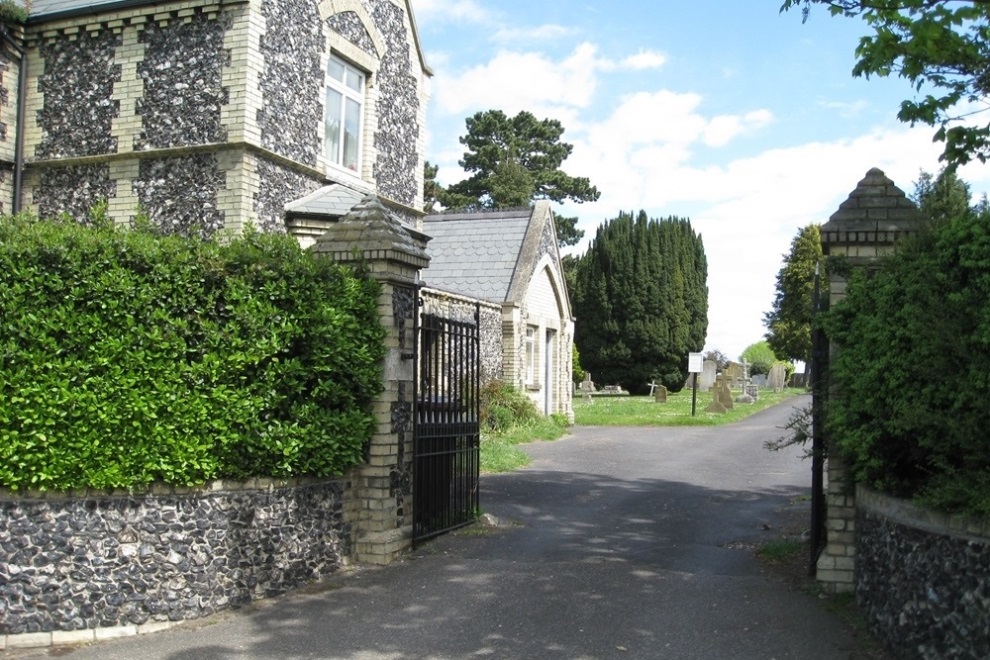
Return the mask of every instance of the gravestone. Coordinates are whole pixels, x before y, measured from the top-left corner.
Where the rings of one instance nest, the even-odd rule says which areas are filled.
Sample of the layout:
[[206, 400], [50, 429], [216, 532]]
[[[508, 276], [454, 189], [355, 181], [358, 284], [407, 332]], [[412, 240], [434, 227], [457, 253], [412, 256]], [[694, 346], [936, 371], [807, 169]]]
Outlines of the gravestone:
[[775, 392], [779, 392], [784, 388], [786, 380], [786, 370], [783, 364], [777, 364], [773, 365], [767, 378], [767, 388], [771, 389]]
[[717, 372], [717, 365], [714, 361], [708, 360], [703, 361], [703, 367], [698, 383], [699, 389], [703, 391], [709, 391], [715, 384]]
[[654, 399], [656, 403], [667, 403], [668, 391], [666, 387], [662, 385], [655, 385]]
[[745, 367], [741, 364], [731, 361], [723, 372], [723, 376], [727, 382], [729, 388], [741, 387], [745, 380]]
[[715, 386], [719, 388], [718, 397], [719, 395], [719, 402], [728, 410], [733, 409], [733, 398], [729, 382], [726, 378], [720, 378]]
[[728, 387], [727, 382], [720, 376], [718, 376], [715, 383], [710, 389], [713, 398], [711, 404], [706, 408], [705, 412], [712, 413], [724, 413], [733, 408], [733, 402], [731, 392]]
[[758, 400], [759, 396], [759, 387], [756, 385], [751, 383], [746, 385], [744, 389], [746, 395], [747, 395], [754, 401]]
[[590, 393], [595, 391], [595, 386], [592, 381], [590, 372], [586, 372], [584, 380], [578, 385], [578, 390], [581, 392], [590, 394]]
[[759, 388], [763, 388], [767, 386], [767, 376], [764, 374], [756, 374], [751, 379], [751, 384]]

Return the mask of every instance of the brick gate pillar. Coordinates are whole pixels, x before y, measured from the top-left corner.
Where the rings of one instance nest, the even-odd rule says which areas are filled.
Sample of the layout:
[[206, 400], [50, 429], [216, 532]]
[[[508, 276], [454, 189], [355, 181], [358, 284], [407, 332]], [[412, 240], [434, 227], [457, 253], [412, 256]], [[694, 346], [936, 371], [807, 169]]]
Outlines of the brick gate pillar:
[[[825, 257], [842, 257], [850, 268], [843, 271], [847, 275], [829, 272], [829, 304], [834, 305], [844, 297], [849, 270], [878, 268], [882, 257], [893, 251], [896, 243], [907, 235], [915, 232], [920, 218], [916, 207], [883, 171], [873, 167], [821, 229], [822, 250]], [[846, 462], [831, 439], [826, 437], [828, 448], [827, 471], [827, 511], [826, 524], [827, 544], [817, 563], [817, 578], [828, 593], [850, 592], [854, 589], [855, 571], [855, 522], [856, 512], [853, 477]], [[841, 397], [842, 393], [833, 383], [829, 390], [829, 398]], [[830, 354], [834, 354], [838, 347], [831, 343]]]
[[425, 251], [426, 236], [401, 224], [373, 195], [366, 197], [337, 223], [333, 223], [311, 248], [314, 253], [332, 259], [338, 263], [360, 266], [383, 285], [378, 305], [382, 324], [386, 331], [386, 355], [383, 366], [384, 390], [374, 408], [376, 430], [370, 442], [365, 463], [356, 467], [350, 475], [351, 489], [345, 497], [345, 519], [351, 526], [351, 558], [362, 563], [388, 564], [412, 544], [412, 402], [414, 371], [412, 356], [414, 348], [413, 317], [416, 312], [418, 271], [428, 266], [430, 258]]

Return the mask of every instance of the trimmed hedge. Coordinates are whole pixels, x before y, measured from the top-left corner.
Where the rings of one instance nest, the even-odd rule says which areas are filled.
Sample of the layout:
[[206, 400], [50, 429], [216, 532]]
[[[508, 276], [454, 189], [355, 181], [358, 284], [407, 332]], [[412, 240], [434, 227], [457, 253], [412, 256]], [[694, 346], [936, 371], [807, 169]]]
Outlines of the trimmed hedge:
[[849, 282], [846, 299], [834, 307], [826, 318], [826, 331], [840, 345], [830, 369], [842, 395], [829, 401], [830, 435], [837, 441], [859, 481], [890, 495], [916, 499], [919, 503], [945, 511], [990, 517], [990, 367], [990, 217], [972, 215], [936, 225], [928, 232], [902, 246], [884, 262], [880, 271], [868, 277], [861, 272]]
[[301, 250], [291, 237], [250, 232], [226, 244], [105, 227], [4, 217], [0, 222], [0, 485], [10, 488], [54, 489], [134, 487], [158, 481], [178, 485], [196, 485], [211, 479], [337, 474], [360, 461], [374, 427], [370, 405], [382, 388], [383, 331], [376, 308], [381, 285]]

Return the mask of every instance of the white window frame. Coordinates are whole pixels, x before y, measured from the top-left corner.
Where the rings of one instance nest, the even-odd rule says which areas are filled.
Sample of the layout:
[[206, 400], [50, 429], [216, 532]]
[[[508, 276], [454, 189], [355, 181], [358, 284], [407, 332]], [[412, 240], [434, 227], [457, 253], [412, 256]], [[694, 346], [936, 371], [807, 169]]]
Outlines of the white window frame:
[[525, 372], [525, 383], [528, 387], [537, 385], [536, 376], [537, 357], [536, 350], [536, 336], [538, 328], [527, 324], [525, 338], [525, 353], [524, 358], [525, 362], [524, 366]]
[[[366, 107], [366, 92], [368, 84], [368, 74], [332, 53], [329, 57], [325, 78], [326, 82], [324, 116], [324, 156], [328, 166], [348, 173], [356, 177], [361, 177]], [[348, 150], [348, 127], [356, 130], [352, 154]], [[335, 130], [331, 128], [331, 118], [334, 113], [337, 117], [338, 124]], [[330, 139], [336, 131], [336, 140]], [[339, 69], [338, 76], [332, 73]], [[354, 84], [356, 80], [357, 90]]]

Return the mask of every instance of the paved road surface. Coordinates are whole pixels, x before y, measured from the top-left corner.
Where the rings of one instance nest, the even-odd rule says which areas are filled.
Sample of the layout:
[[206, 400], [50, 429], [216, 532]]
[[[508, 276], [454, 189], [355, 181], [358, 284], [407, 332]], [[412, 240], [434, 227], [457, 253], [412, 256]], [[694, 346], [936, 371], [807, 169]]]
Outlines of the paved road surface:
[[781, 535], [782, 511], [808, 505], [793, 502], [808, 492], [811, 464], [798, 458], [798, 451], [771, 453], [761, 447], [764, 440], [777, 437], [792, 408], [792, 401], [725, 428], [577, 428], [569, 438], [526, 447], [535, 460], [529, 468], [505, 475], [483, 476], [482, 508], [502, 520], [503, 526], [489, 531], [474, 528], [430, 542], [396, 565], [341, 575], [309, 593], [296, 594], [192, 626], [55, 653], [71, 659], [214, 660], [324, 658], [401, 659], [464, 658], [638, 658], [833, 659], [857, 657], [857, 640], [846, 626], [825, 610], [818, 598], [788, 586], [778, 575], [766, 572], [755, 558], [753, 547]]

